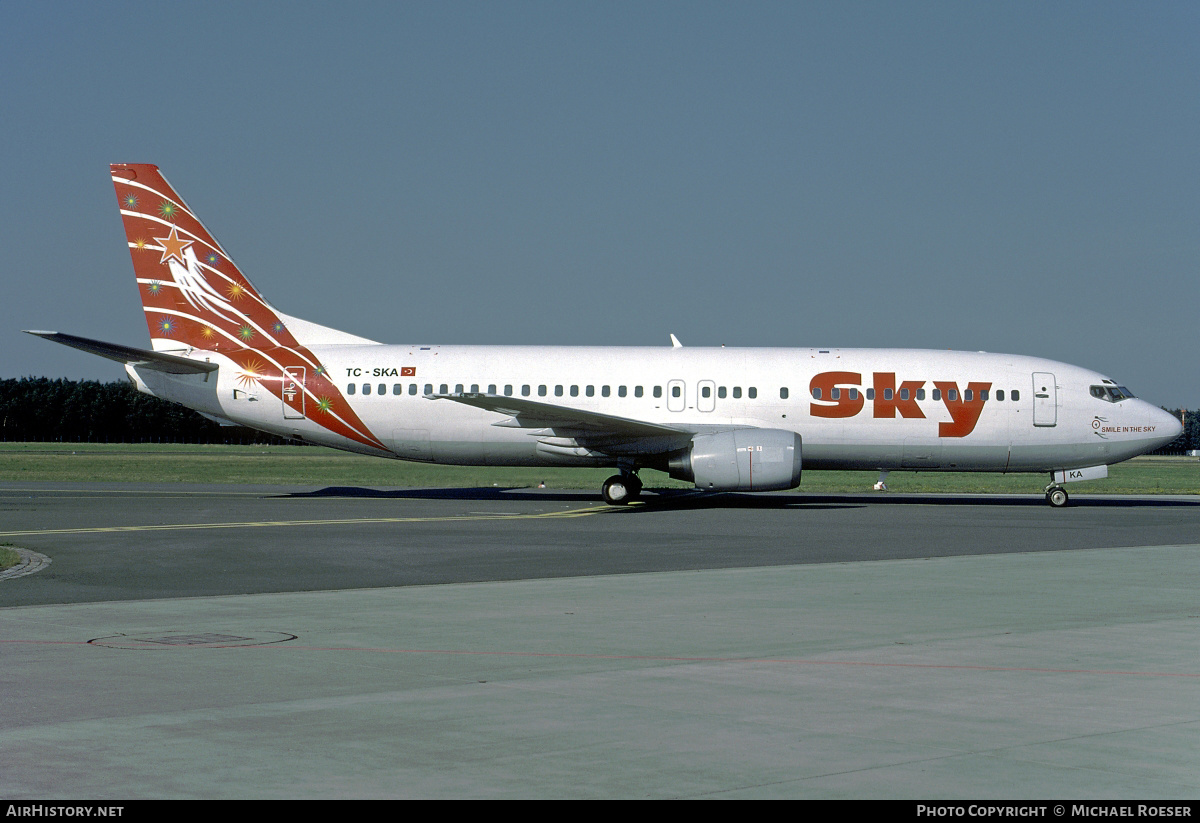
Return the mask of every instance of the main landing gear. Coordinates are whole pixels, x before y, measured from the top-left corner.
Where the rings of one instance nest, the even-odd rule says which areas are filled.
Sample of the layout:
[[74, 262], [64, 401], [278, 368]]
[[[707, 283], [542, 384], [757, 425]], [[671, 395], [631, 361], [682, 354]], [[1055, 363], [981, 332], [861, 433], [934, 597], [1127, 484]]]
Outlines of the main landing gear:
[[610, 505], [625, 505], [637, 499], [642, 491], [642, 483], [635, 473], [630, 471], [609, 477], [602, 486], [602, 495], [606, 503]]
[[1053, 507], [1060, 508], [1068, 505], [1069, 499], [1067, 492], [1062, 486], [1052, 482], [1045, 489], [1045, 500]]

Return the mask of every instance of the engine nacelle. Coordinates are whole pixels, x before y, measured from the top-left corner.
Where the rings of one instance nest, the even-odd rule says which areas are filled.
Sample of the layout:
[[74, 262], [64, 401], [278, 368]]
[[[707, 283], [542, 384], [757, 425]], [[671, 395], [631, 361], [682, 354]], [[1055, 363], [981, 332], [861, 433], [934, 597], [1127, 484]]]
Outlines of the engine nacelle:
[[672, 478], [694, 482], [697, 489], [708, 491], [766, 491], [790, 489], [799, 485], [802, 461], [801, 435], [789, 431], [770, 429], [738, 429], [712, 434], [695, 435], [689, 447], [669, 456], [669, 473]]

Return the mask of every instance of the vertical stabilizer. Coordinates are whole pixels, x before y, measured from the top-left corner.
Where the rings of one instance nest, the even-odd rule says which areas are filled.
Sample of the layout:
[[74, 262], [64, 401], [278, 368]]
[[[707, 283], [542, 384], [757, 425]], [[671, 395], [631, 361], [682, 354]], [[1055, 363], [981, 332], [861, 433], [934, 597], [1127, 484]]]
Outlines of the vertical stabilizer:
[[154, 165], [147, 164], [115, 164], [110, 167], [151, 339], [156, 350], [192, 348], [219, 351], [244, 348], [244, 343], [296, 344], [275, 310], [262, 297]]
[[[278, 397], [289, 411], [288, 419], [307, 418], [329, 430], [378, 449], [385, 449], [349, 405], [314, 354], [294, 336], [287, 323], [337, 334], [278, 313], [260, 294], [153, 164], [112, 164], [111, 172], [154, 351], [184, 353], [195, 357], [206, 351], [232, 361], [238, 369], [236, 379], [244, 388], [256, 384]], [[345, 334], [347, 341], [370, 342]]]

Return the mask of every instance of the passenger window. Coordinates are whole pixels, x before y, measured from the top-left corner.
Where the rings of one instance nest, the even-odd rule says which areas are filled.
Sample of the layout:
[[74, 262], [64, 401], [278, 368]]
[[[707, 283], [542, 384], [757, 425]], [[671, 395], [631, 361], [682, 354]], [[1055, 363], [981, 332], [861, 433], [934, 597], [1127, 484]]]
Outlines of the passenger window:
[[813, 399], [820, 400], [822, 397], [822, 389], [819, 387], [812, 387], [812, 395]]
[[875, 400], [875, 388], [868, 388], [865, 393], [867, 400]]
[[627, 397], [627, 386], [621, 385], [618, 389], [618, 397]]
[[587, 385], [585, 389], [585, 393], [587, 397], [593, 397], [595, 394], [595, 389], [593, 385]]
[[781, 387], [779, 397], [784, 400], [788, 399], [789, 394], [789, 390], [785, 387]]
[[448, 394], [448, 384], [440, 384], [439, 389], [439, 394], [443, 395]]
[[919, 402], [925, 400], [925, 391], [923, 388], [916, 391], [916, 398]]
[[601, 395], [604, 397], [610, 397], [610, 387], [607, 385], [603, 385], [601, 391]]
[[910, 390], [903, 387], [900, 391], [900, 399], [907, 402], [910, 398]]
[[857, 388], [851, 388], [848, 390], [849, 394], [849, 398], [853, 400], [857, 400], [858, 398], [859, 392]]
[[425, 384], [423, 394], [428, 396], [433, 394], [433, 388], [432, 384]]
[[734, 387], [732, 395], [734, 399], [740, 399], [742, 395], [742, 391], [741, 387]]
[[973, 402], [973, 391], [969, 389], [965, 390], [963, 395], [965, 402]]
[[841, 392], [840, 388], [836, 387], [831, 388], [830, 397], [831, 400], [839, 400]]
[[538, 385], [538, 397], [545, 397], [547, 394], [547, 385]]
[[893, 400], [894, 390], [891, 388], [884, 388], [884, 399], [889, 401]]
[[470, 388], [471, 393], [479, 393], [479, 385], [477, 384], [471, 384], [471, 390]]
[[512, 396], [513, 392], [513, 388], [512, 384], [506, 384], [504, 387], [504, 396]]
[[403, 392], [403, 388], [402, 384], [393, 384], [392, 391], [393, 395], [401, 395]]
[[387, 391], [387, 385], [382, 383], [377, 385], [377, 393], [380, 395], [386, 395]]
[[681, 387], [677, 385], [671, 387], [672, 397], [677, 398], [681, 397]]
[[950, 402], [956, 402], [958, 398], [958, 393], [956, 389], [952, 389], [948, 391], [947, 397]]
[[460, 394], [464, 393], [464, 388], [463, 384], [457, 384], [455, 388], [455, 393]]
[[561, 384], [555, 386], [554, 393], [556, 397], [562, 397], [564, 393], [564, 388]]
[[933, 389], [932, 392], [932, 398], [935, 402], [941, 400], [941, 389]]
[[1010, 393], [1011, 400], [1015, 402], [1020, 400], [1020, 392], [1017, 390], [1012, 390]]
[[362, 385], [362, 395], [371, 395], [371, 385], [366, 383]]
[[638, 398], [643, 397], [643, 387], [639, 385], [640, 386], [635, 386], [634, 392], [634, 396]]
[[575, 397], [579, 396], [579, 389], [578, 385], [572, 385], [570, 388], [570, 396]]
[[496, 384], [489, 384], [487, 393], [491, 395], [497, 395], [497, 388]]
[[727, 395], [727, 391], [726, 387], [722, 386], [718, 388], [717, 394], [718, 398], [724, 399]]
[[989, 391], [985, 389], [980, 391], [980, 400], [986, 402], [989, 398]]
[[756, 387], [748, 387], [748, 399], [756, 399], [757, 395], [757, 391]]
[[711, 395], [711, 388], [708, 386], [704, 386], [701, 390], [702, 397], [708, 399]]
[[408, 394], [411, 396], [415, 396], [418, 392], [418, 388], [417, 384], [409, 384]]
[[997, 390], [996, 397], [997, 401], [1004, 401], [1005, 397], [1005, 393], [1004, 390]]
[[354, 395], [356, 391], [356, 384], [349, 384], [347, 387], [347, 395]]
[[526, 397], [530, 396], [531, 388], [529, 384], [522, 385], [521, 394]]
[[653, 396], [656, 398], [662, 398], [662, 386], [653, 386]]

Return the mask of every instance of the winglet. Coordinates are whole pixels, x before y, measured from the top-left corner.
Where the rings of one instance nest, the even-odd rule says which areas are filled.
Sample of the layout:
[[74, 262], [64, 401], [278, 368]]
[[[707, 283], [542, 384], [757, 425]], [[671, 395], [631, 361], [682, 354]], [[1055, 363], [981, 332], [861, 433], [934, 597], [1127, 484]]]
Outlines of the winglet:
[[673, 333], [670, 336], [673, 349], [674, 348], [681, 348], [684, 346]]

